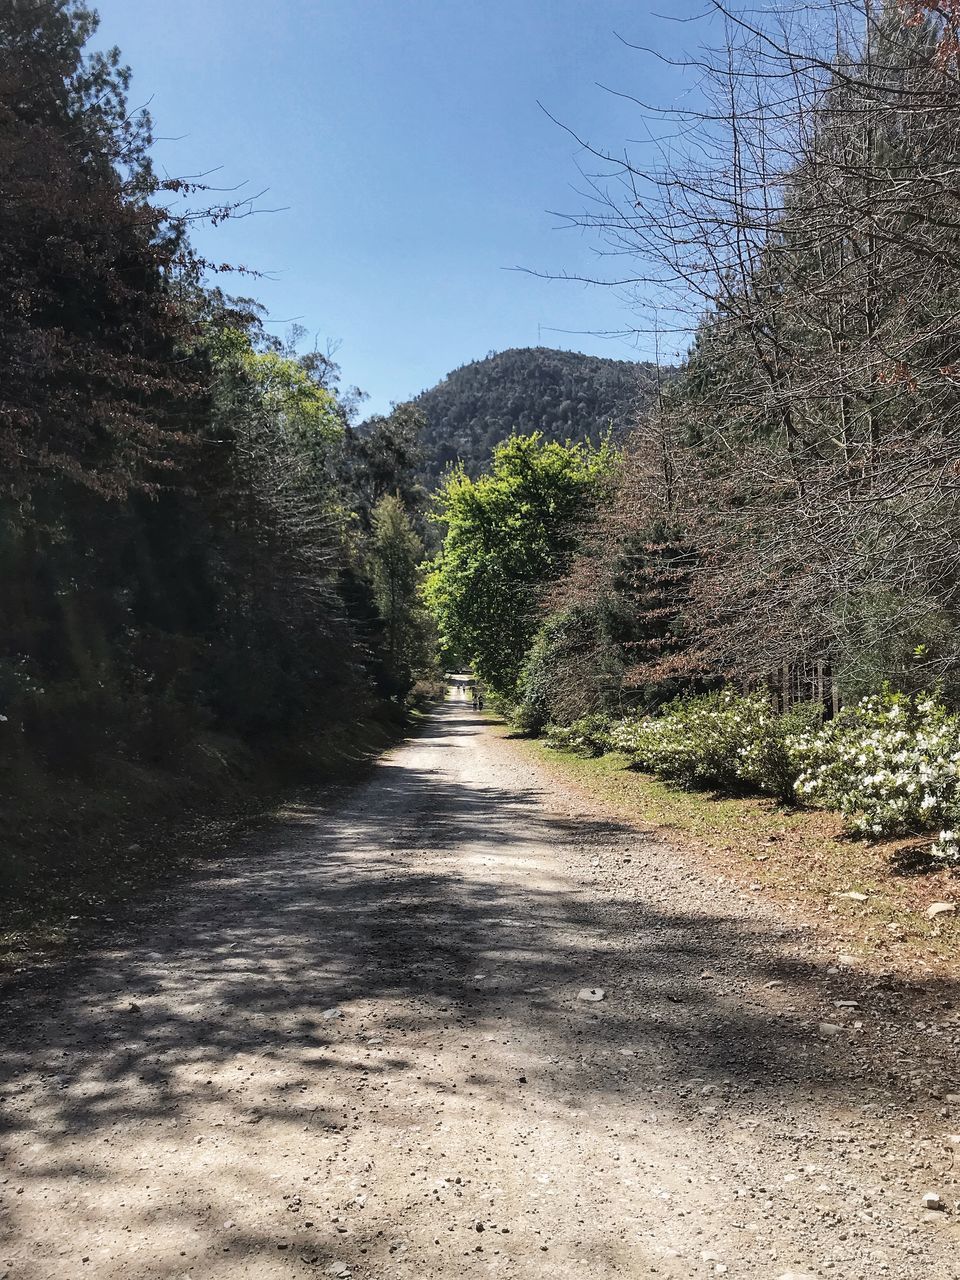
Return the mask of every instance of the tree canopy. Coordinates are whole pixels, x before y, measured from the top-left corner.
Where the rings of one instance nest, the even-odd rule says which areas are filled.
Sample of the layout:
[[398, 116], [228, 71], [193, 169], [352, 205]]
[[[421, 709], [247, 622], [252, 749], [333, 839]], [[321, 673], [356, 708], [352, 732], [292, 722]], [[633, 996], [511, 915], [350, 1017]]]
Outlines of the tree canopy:
[[333, 742], [400, 717], [412, 683], [433, 665], [428, 628], [411, 637], [419, 544], [409, 522], [420, 501], [415, 474], [416, 417], [399, 410], [358, 444], [330, 356], [298, 350], [302, 332], [281, 343], [266, 335], [256, 304], [227, 297], [189, 243], [189, 225], [200, 216], [216, 223], [231, 214], [193, 182], [155, 176], [150, 164], [151, 121], [127, 105], [128, 74], [117, 51], [90, 52], [97, 17], [74, 0], [19, 0], [0, 6], [0, 261], [0, 566], [5, 592], [0, 628], [0, 796], [15, 834], [0, 865], [0, 878], [21, 893], [43, 882], [64, 841], [48, 835], [71, 823], [76, 849], [85, 848], [100, 815], [117, 827], [136, 810], [233, 794], [243, 780], [332, 758]]
[[461, 466], [449, 476], [437, 495], [436, 510], [445, 532], [443, 545], [427, 583], [427, 594], [438, 620], [442, 644], [450, 651], [472, 661], [480, 678], [501, 695], [512, 696], [540, 618], [543, 587], [563, 574], [576, 546], [578, 535], [598, 499], [602, 482], [610, 467], [611, 451], [608, 445], [560, 444], [535, 433], [529, 436], [514, 436], [495, 447], [489, 472], [473, 480]]

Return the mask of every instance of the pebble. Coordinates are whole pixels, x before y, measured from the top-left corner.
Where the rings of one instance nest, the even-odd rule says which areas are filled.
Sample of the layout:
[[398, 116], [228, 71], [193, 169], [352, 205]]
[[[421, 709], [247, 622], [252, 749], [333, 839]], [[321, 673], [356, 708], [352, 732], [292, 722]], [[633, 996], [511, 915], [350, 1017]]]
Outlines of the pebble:
[[606, 994], [603, 988], [587, 988], [581, 989], [578, 993], [578, 999], [591, 1002], [598, 1002], [604, 1000]]
[[943, 1210], [945, 1207], [941, 1197], [936, 1192], [928, 1191], [923, 1195], [922, 1200], [923, 1207], [928, 1210]]

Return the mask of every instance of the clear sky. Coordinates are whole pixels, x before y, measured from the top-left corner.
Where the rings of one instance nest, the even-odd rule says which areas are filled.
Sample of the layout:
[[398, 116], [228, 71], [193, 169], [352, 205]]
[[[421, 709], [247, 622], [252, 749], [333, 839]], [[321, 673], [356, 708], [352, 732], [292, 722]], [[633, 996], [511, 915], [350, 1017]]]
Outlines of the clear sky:
[[149, 101], [158, 134], [157, 167], [180, 176], [217, 169], [209, 180], [224, 187], [246, 182], [251, 194], [266, 188], [260, 206], [272, 209], [196, 237], [208, 256], [270, 272], [270, 279], [227, 285], [237, 292], [253, 292], [267, 306], [274, 331], [281, 334], [293, 319], [337, 349], [345, 381], [369, 392], [367, 411], [382, 411], [491, 350], [542, 343], [624, 358], [650, 354], [645, 340], [598, 337], [598, 332], [630, 329], [631, 311], [613, 291], [539, 279], [509, 268], [596, 274], [595, 241], [582, 232], [561, 229], [548, 211], [580, 209], [577, 143], [544, 114], [537, 101], [591, 143], [616, 149], [643, 132], [637, 108], [599, 86], [670, 103], [686, 91], [682, 74], [625, 45], [618, 37], [669, 52], [697, 42], [695, 32], [650, 10], [685, 18], [703, 8], [690, 0], [494, 0], [97, 0], [102, 21], [98, 44], [118, 44], [134, 73], [132, 104]]

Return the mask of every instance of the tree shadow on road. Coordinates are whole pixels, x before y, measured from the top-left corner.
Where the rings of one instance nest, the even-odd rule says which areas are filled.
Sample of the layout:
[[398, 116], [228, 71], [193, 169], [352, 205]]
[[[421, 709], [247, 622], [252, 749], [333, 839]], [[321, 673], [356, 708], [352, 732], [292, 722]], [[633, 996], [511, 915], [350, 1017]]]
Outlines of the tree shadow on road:
[[[342, 1080], [402, 1079], [424, 1038], [496, 1032], [537, 1048], [524, 1084], [465, 1064], [462, 1079], [423, 1086], [428, 1091], [460, 1087], [498, 1107], [523, 1106], [524, 1089], [570, 1113], [599, 1104], [626, 1106], [656, 1087], [658, 1108], [690, 1119], [711, 1099], [730, 1117], [750, 1115], [760, 1094], [772, 1093], [793, 1123], [813, 1124], [832, 1108], [871, 1106], [882, 1088], [916, 1100], [910, 1080], [882, 1076], [896, 1051], [834, 1002], [870, 999], [893, 1011], [910, 994], [953, 1005], [959, 993], [947, 983], [921, 991], [869, 992], [857, 975], [796, 954], [803, 932], [736, 908], [732, 897], [684, 910], [683, 873], [668, 850], [626, 823], [551, 813], [539, 790], [475, 785], [405, 763], [402, 751], [381, 765], [368, 782], [331, 800], [300, 804], [274, 826], [258, 832], [215, 874], [146, 905], [131, 919], [125, 936], [7, 1003], [0, 1054], [0, 1143], [19, 1152], [11, 1176], [19, 1184], [105, 1180], [116, 1175], [74, 1154], [92, 1134], [108, 1136], [141, 1121], [162, 1128], [200, 1107], [217, 1109], [226, 1131], [262, 1124], [335, 1135], [356, 1123]], [[640, 898], [616, 892], [613, 873], [625, 856], [644, 861], [650, 891]], [[218, 1228], [216, 1248], [276, 1250], [277, 1242]], [[584, 874], [574, 883], [556, 873], [557, 849], [574, 845]], [[431, 738], [460, 737], [473, 726], [453, 715], [430, 729]], [[806, 1004], [811, 999], [840, 1030], [822, 1033]], [[577, 995], [590, 986], [606, 989], [606, 999], [593, 1005]], [[0, 1239], [12, 1241], [18, 1228], [15, 1206]], [[33, 1140], [39, 1148], [25, 1164], [21, 1152]], [[241, 1175], [255, 1185], [259, 1170], [251, 1165]], [[601, 866], [586, 866], [593, 850]]]

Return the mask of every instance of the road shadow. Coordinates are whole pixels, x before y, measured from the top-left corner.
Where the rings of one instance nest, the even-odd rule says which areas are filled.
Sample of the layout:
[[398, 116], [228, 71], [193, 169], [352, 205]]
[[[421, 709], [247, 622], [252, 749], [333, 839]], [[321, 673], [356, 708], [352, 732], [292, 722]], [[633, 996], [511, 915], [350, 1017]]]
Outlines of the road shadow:
[[[71, 1177], [96, 1183], [99, 1171], [73, 1154], [84, 1136], [115, 1133], [139, 1121], [161, 1126], [199, 1106], [219, 1105], [226, 1128], [274, 1122], [336, 1134], [350, 1125], [341, 1095], [314, 1101], [334, 1069], [365, 1079], [402, 1076], [412, 1065], [402, 1046], [431, 1031], [455, 1028], [479, 1034], [505, 1027], [536, 1042], [540, 1053], [522, 1086], [568, 1111], [641, 1095], [656, 1079], [659, 1109], [690, 1119], [711, 1099], [730, 1117], [752, 1115], [759, 1095], [771, 1095], [797, 1125], [816, 1123], [826, 1109], [872, 1105], [880, 1091], [916, 1105], [917, 1085], [906, 1076], [886, 1079], [881, 1032], [855, 1028], [852, 1011], [838, 1012], [834, 1002], [858, 1000], [893, 1016], [906, 999], [955, 1004], [960, 993], [948, 983], [870, 991], [857, 975], [801, 956], [803, 931], [726, 905], [681, 909], [683, 873], [668, 850], [625, 822], [550, 812], [551, 797], [535, 787], [489, 787], [410, 762], [403, 750], [392, 754], [363, 785], [290, 807], [282, 820], [253, 834], [218, 872], [145, 905], [120, 936], [43, 985], [9, 993], [0, 1015], [0, 1155], [38, 1143], [37, 1156], [11, 1173], [19, 1184]], [[270, 1062], [283, 1065], [282, 1080], [254, 1095], [218, 1084], [228, 1067], [254, 1062], [268, 1079]], [[557, 849], [598, 850], [601, 864], [572, 886], [550, 880]], [[446, 708], [428, 723], [423, 737], [447, 749], [483, 726]], [[644, 863], [651, 891], [638, 898], [613, 891], [604, 873], [628, 856]], [[521, 1085], [464, 1069], [464, 1080], [492, 1106], [516, 1105]], [[254, 1252], [278, 1247], [238, 1231], [219, 1231], [217, 1246]], [[824, 1033], [804, 1009], [811, 997], [840, 1029]], [[604, 987], [607, 999], [593, 1005], [578, 998], [580, 988]], [[19, 1231], [14, 1206], [0, 1234], [9, 1247]], [[510, 869], [536, 866], [540, 883]], [[371, 1055], [371, 1037], [386, 1047]]]

